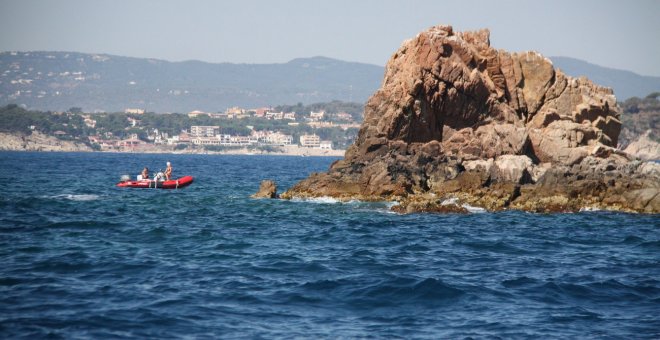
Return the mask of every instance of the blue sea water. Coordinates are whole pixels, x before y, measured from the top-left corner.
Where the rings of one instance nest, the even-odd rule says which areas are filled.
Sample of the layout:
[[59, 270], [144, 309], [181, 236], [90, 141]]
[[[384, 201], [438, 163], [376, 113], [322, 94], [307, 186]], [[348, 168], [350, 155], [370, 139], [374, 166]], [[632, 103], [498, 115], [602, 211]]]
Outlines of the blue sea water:
[[[259, 200], [249, 198], [263, 178], [272, 178], [284, 189], [313, 172], [326, 170], [336, 158], [292, 157], [80, 153], [0, 153], [0, 338], [347, 338], [362, 337], [387, 338], [660, 338], [660, 216], [599, 212], [568, 214], [532, 214], [521, 212], [477, 213], [468, 215], [392, 214], [387, 203]], [[165, 161], [172, 161], [177, 176], [194, 175], [195, 183], [181, 190], [125, 189], [114, 187], [121, 174], [136, 175], [145, 165], [154, 170], [165, 167]]]

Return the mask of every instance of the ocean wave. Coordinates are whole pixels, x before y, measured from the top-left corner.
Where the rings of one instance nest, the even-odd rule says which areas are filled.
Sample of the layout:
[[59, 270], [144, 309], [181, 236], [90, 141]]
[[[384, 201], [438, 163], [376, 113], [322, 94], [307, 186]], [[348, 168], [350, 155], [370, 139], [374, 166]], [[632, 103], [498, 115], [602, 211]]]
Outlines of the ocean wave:
[[466, 291], [450, 285], [438, 279], [430, 278], [419, 280], [408, 278], [395, 277], [372, 285], [355, 289], [351, 295], [358, 304], [373, 305], [399, 305], [409, 303], [415, 303], [430, 304], [450, 300], [465, 295]]
[[509, 288], [515, 288], [528, 286], [538, 284], [539, 280], [525, 276], [521, 276], [514, 279], [507, 279], [502, 281], [501, 283], [504, 287]]

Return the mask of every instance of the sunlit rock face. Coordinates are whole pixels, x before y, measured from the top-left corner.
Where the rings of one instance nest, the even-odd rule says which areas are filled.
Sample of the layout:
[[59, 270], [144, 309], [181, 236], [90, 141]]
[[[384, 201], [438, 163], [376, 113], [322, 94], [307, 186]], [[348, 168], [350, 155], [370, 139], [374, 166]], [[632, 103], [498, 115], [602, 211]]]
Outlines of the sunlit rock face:
[[[594, 84], [586, 78], [572, 78], [555, 69], [551, 61], [535, 52], [511, 53], [490, 47], [490, 32], [486, 29], [473, 32], [454, 32], [452, 26], [435, 26], [404, 42], [388, 61], [382, 85], [365, 105], [365, 119], [355, 142], [347, 151], [345, 158], [334, 163], [327, 173], [315, 174], [291, 188], [282, 197], [326, 196], [375, 200], [386, 199], [403, 201], [398, 211], [406, 211], [406, 202], [414, 202], [409, 210], [434, 211], [429, 202], [449, 197], [458, 197], [467, 202], [493, 210], [511, 208], [539, 211], [577, 210], [589, 206], [635, 211], [660, 211], [660, 197], [647, 190], [658, 192], [657, 174], [638, 171], [641, 163], [615, 149], [621, 126], [617, 104], [612, 90]], [[644, 191], [637, 203], [630, 193], [624, 198], [625, 188]]]

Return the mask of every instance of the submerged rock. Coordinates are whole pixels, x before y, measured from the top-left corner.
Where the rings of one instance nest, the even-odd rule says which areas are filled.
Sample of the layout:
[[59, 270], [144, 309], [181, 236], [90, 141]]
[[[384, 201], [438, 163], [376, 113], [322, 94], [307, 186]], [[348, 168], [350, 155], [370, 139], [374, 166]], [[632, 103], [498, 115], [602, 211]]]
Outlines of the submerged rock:
[[572, 78], [555, 69], [550, 60], [534, 52], [512, 53], [490, 47], [489, 30], [470, 32], [454, 32], [452, 26], [435, 26], [404, 43], [388, 62], [382, 85], [365, 105], [365, 119], [355, 142], [347, 151], [344, 159], [334, 163], [327, 173], [314, 174], [282, 193], [283, 198], [328, 196], [342, 199], [391, 200], [401, 201], [397, 211], [446, 211], [450, 209], [438, 203], [451, 199], [490, 210], [515, 209], [534, 211], [576, 211], [586, 207], [644, 212], [658, 212], [660, 176], [640, 169], [649, 167], [615, 148], [621, 127], [618, 108], [612, 90], [594, 84], [585, 78]]

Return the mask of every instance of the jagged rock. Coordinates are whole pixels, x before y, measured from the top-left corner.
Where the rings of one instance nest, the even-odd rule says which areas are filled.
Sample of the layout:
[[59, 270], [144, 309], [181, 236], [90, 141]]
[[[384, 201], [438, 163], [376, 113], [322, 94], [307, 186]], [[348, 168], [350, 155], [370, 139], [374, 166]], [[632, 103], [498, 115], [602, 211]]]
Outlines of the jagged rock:
[[314, 174], [290, 188], [282, 197], [330, 196], [344, 199], [395, 200], [402, 202], [397, 211], [440, 211], [448, 208], [436, 208], [439, 202], [451, 198], [491, 210], [514, 208], [533, 211], [576, 211], [587, 206], [630, 211], [657, 212], [657, 188], [650, 183], [660, 181], [650, 170], [643, 171], [629, 156], [615, 149], [621, 127], [618, 107], [612, 90], [594, 84], [586, 78], [571, 78], [554, 68], [551, 61], [535, 52], [511, 53], [490, 47], [489, 30], [470, 32], [454, 32], [452, 26], [435, 26], [404, 42], [387, 63], [383, 84], [365, 104], [365, 119], [354, 144], [348, 148], [344, 159], [334, 163], [327, 173]]
[[271, 180], [262, 180], [260, 184], [259, 191], [251, 196], [253, 198], [276, 198], [278, 197], [277, 192], [277, 186], [275, 182]]

